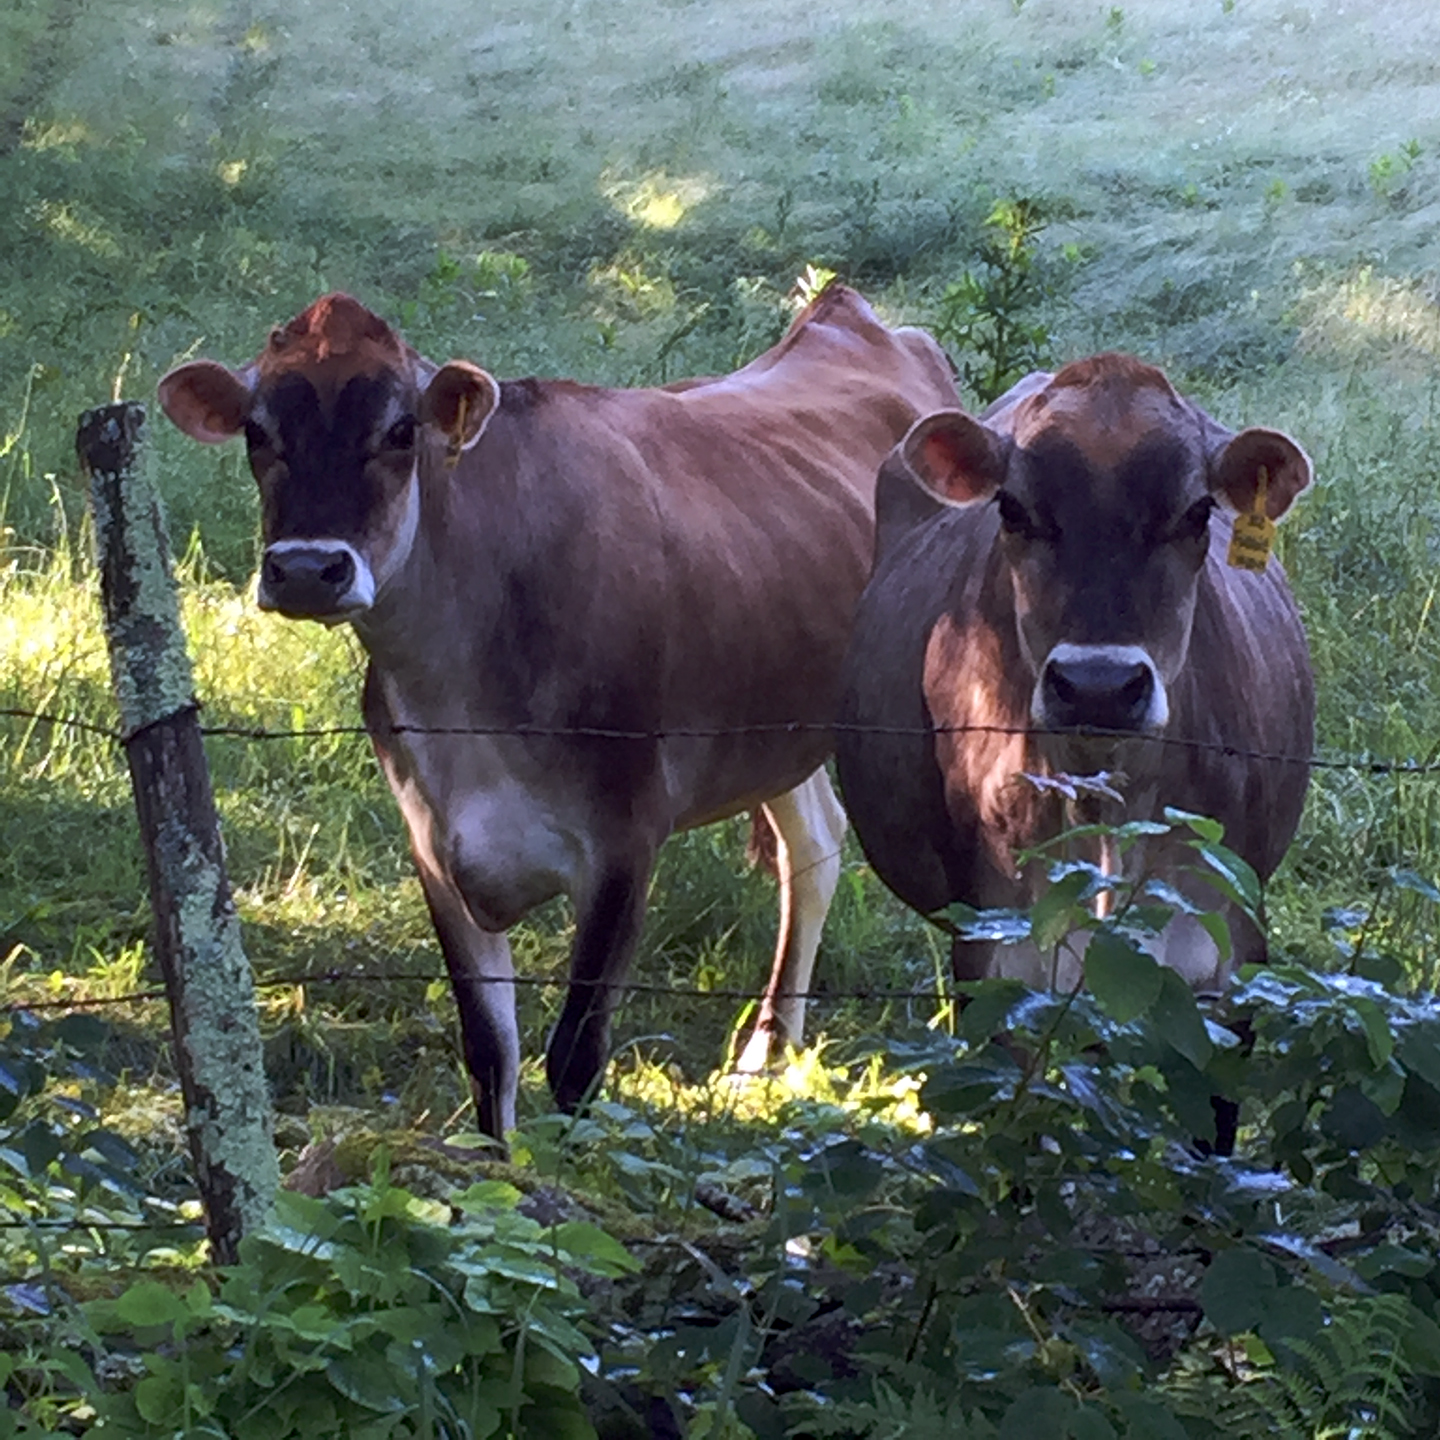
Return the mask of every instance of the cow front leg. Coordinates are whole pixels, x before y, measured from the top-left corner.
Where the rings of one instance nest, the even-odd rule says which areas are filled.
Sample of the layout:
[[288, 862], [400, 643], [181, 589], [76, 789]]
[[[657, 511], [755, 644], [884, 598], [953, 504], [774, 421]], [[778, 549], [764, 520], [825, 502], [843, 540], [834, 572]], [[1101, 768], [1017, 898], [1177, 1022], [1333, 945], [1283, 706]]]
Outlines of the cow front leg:
[[735, 1066], [742, 1073], [757, 1073], [765, 1067], [776, 1044], [800, 1045], [803, 1038], [805, 1006], [823, 926], [841, 872], [841, 847], [848, 823], [823, 767], [798, 786], [767, 802], [763, 808], [776, 834], [780, 911], [779, 930], [771, 976], [763, 997], [756, 1025]]
[[572, 949], [569, 993], [547, 1049], [547, 1078], [557, 1106], [570, 1113], [579, 1108], [597, 1087], [608, 1057], [609, 1029], [616, 988], [623, 981], [639, 937], [654, 854], [636, 862], [608, 864], [575, 898], [577, 913], [576, 938]]
[[515, 1127], [520, 1055], [513, 966], [507, 934], [488, 931], [476, 924], [454, 883], [419, 866], [420, 879], [449, 974], [459, 1016], [465, 1059], [471, 1078], [479, 1131], [503, 1144], [506, 1133]]

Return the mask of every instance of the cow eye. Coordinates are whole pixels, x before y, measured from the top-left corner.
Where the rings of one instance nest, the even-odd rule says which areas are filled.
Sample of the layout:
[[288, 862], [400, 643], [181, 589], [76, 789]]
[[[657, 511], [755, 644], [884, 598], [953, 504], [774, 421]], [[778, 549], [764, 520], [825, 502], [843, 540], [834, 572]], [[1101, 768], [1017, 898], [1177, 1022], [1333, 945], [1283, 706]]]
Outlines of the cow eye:
[[1026, 539], [1035, 539], [1038, 534], [1038, 529], [1024, 505], [1010, 493], [1000, 490], [996, 498], [1002, 525], [1007, 532]]
[[245, 438], [249, 451], [253, 452], [257, 450], [274, 448], [268, 434], [259, 424], [252, 420], [247, 420], [244, 429]]
[[1204, 496], [1189, 507], [1174, 526], [1172, 533], [1173, 538], [1178, 541], [1195, 541], [1207, 536], [1209, 518], [1216, 502], [1209, 496]]
[[385, 448], [397, 450], [408, 450], [414, 445], [416, 422], [414, 416], [406, 415], [394, 423], [385, 434], [383, 443]]

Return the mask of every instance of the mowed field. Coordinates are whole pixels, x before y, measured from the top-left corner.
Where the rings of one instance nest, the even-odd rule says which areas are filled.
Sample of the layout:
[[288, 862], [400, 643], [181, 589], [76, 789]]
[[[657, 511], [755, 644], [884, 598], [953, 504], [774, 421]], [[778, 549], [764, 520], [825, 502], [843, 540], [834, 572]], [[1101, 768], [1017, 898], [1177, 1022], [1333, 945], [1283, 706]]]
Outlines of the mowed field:
[[[111, 721], [72, 430], [79, 410], [117, 395], [146, 399], [168, 366], [201, 353], [238, 364], [319, 292], [343, 287], [392, 320], [431, 359], [468, 356], [495, 372], [635, 384], [734, 367], [782, 333], [793, 280], [810, 265], [839, 272], [896, 322], [934, 323], [945, 289], [973, 265], [996, 200], [1033, 198], [1049, 221], [1038, 242], [1048, 298], [1033, 311], [1054, 360], [1120, 347], [1158, 363], [1223, 421], [1286, 428], [1315, 456], [1319, 481], [1284, 528], [1281, 547], [1308, 620], [1319, 683], [1322, 753], [1427, 759], [1440, 755], [1440, 546], [1435, 377], [1440, 338], [1440, 14], [1431, 5], [1164, 0], [1120, 6], [1040, 0], [818, 7], [773, 0], [479, 5], [32, 2], [0, 12], [0, 526], [0, 706]], [[392, 805], [359, 738], [212, 741], [210, 747], [250, 955], [262, 976], [335, 968], [438, 973], [438, 959]], [[0, 721], [0, 959], [68, 994], [120, 993], [141, 980], [148, 917], [122, 756], [106, 740], [21, 717]], [[349, 635], [260, 617], [249, 599], [256, 510], [239, 449], [201, 451], [156, 418], [150, 441], [178, 552], [206, 719], [291, 728], [354, 724], [361, 657]], [[1440, 788], [1433, 779], [1321, 771], [1301, 836], [1269, 896], [1276, 951], [1330, 963], [1327, 909], [1360, 904], [1415, 986], [1434, 983], [1436, 917], [1422, 892], [1440, 858]], [[279, 1103], [393, 1101], [405, 1116], [453, 1114], [464, 1101], [443, 987], [391, 984], [271, 991], [266, 1005]], [[745, 865], [740, 822], [671, 845], [658, 876], [637, 979], [692, 988], [756, 987], [768, 965], [774, 895]], [[818, 975], [832, 989], [933, 984], [943, 954], [926, 927], [890, 900], [852, 851]], [[736, 1003], [637, 996], [621, 1015], [622, 1067], [653, 1058], [692, 1078], [720, 1061]], [[838, 1042], [925, 1026], [933, 1007], [853, 1002], [816, 1007], [815, 1030]], [[570, 917], [557, 905], [521, 929], [515, 948], [523, 973], [561, 974]], [[528, 1052], [537, 1053], [554, 997], [524, 997]], [[135, 1024], [134, 1064], [150, 1064], [146, 1025]]]

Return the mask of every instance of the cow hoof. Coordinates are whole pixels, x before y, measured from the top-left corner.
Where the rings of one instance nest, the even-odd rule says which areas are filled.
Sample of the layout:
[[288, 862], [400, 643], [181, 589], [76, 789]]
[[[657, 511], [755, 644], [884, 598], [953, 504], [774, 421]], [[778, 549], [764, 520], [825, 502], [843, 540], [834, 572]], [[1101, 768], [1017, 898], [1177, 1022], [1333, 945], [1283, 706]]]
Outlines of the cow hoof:
[[747, 1076], [762, 1074], [768, 1067], [776, 1038], [772, 1030], [756, 1027], [733, 1064], [733, 1072], [738, 1075]]

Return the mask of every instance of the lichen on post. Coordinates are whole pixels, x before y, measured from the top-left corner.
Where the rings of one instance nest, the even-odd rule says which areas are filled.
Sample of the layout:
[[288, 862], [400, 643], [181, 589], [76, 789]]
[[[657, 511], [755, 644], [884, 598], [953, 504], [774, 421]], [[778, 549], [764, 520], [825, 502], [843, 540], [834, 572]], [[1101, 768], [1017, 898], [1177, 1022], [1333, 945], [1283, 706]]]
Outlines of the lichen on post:
[[99, 575], [112, 674], [144, 846], [155, 921], [155, 949], [168, 994], [187, 1129], [214, 1258], [220, 1263], [234, 1262], [240, 1237], [264, 1220], [279, 1180], [252, 975], [241, 942], [199, 728], [194, 687], [161, 503], [143, 468], [145, 411], [128, 402], [84, 412], [77, 433], [77, 450], [90, 477]]

